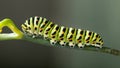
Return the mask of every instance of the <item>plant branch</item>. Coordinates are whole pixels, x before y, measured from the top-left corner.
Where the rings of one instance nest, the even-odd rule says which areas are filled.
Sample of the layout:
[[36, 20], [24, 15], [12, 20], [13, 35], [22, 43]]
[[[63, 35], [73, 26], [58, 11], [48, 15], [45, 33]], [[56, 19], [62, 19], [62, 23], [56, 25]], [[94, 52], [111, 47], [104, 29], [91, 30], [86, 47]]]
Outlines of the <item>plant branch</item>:
[[113, 49], [108, 47], [96, 48], [93, 46], [86, 46], [83, 48], [78, 48], [76, 45], [74, 48], [72, 47], [67, 46], [69, 45], [64, 46], [58, 45], [60, 44], [50, 45], [50, 44], [48, 40], [44, 40], [41, 38], [35, 38], [29, 37], [26, 35], [25, 34], [23, 40], [24, 40], [36, 43], [43, 45], [51, 46], [58, 47], [62, 48], [63, 47], [67, 48], [81, 50], [90, 51], [99, 52], [103, 53], [110, 54], [118, 56], [120, 56], [120, 51], [116, 49]]
[[[53, 45], [50, 45], [49, 41], [48, 40], [44, 40], [41, 38], [35, 38], [29, 37], [21, 32], [15, 25], [13, 21], [10, 19], [5, 19], [1, 21], [0, 22], [0, 32], [2, 32], [2, 28], [6, 26], [11, 30], [14, 32], [12, 33], [0, 33], [0, 41], [5, 40], [14, 40], [12, 39], [16, 40], [20, 39], [18, 40], [24, 40], [36, 43], [40, 44], [45, 45], [51, 46]], [[82, 50], [89, 51], [99, 52], [103, 53], [110, 54], [118, 56], [120, 56], [120, 51], [116, 49], [113, 49], [108, 47], [96, 48], [92, 46], [86, 46], [83, 48], [78, 48], [76, 45], [74, 48], [70, 47], [67, 45], [63, 47], [74, 49]], [[55, 45], [54, 46], [55, 47], [62, 47], [64, 46], [62, 46], [58, 44], [57, 44]]]
[[[0, 40], [9, 40], [18, 39], [22, 39], [23, 37], [23, 33], [17, 28], [12, 20], [8, 18], [5, 19], [4, 18], [1, 22], [0, 20], [0, 31], [1, 35], [0, 33]], [[12, 33], [1, 33], [2, 31], [2, 28], [6, 26], [7, 27], [12, 31], [14, 32]]]

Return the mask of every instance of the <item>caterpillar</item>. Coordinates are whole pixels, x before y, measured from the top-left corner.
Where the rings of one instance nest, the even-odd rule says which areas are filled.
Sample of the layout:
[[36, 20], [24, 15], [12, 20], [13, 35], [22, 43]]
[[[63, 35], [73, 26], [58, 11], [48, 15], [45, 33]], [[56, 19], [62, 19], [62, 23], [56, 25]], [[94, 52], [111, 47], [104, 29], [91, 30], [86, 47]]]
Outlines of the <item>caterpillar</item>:
[[74, 28], [62, 26], [60, 26], [56, 24], [51, 21], [46, 19], [47, 18], [43, 18], [38, 16], [33, 16], [35, 17], [31, 17], [26, 20], [25, 23], [21, 25], [23, 32], [28, 36], [35, 38], [42, 37], [46, 40], [46, 39], [50, 41], [51, 45], [55, 45], [57, 43], [61, 45], [61, 46], [65, 46], [67, 45], [71, 47], [78, 46], [76, 47], [82, 48], [87, 45], [90, 46], [99, 47], [97, 48], [102, 48], [103, 46], [103, 41], [99, 34], [96, 33], [88, 30]]

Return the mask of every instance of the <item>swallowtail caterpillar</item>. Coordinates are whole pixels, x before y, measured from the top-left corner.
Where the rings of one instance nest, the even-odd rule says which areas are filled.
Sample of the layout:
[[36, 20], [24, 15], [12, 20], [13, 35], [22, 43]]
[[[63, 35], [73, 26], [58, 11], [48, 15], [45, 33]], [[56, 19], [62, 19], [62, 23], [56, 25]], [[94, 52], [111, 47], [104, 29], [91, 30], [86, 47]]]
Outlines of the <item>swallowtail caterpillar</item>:
[[34, 38], [40, 38], [38, 37], [42, 38], [43, 37], [44, 39], [48, 39], [50, 41], [51, 45], [56, 45], [54, 44], [58, 43], [62, 46], [67, 46], [67, 45], [71, 47], [72, 47], [76, 46], [80, 48], [88, 45], [101, 48], [103, 47], [103, 41], [99, 34], [96, 33], [88, 30], [79, 29], [68, 27], [60, 26], [54, 23], [49, 20], [48, 20], [45, 18], [40, 17], [38, 16], [34, 16], [36, 17], [31, 17], [25, 21], [25, 23], [21, 25], [22, 27], [23, 32], [28, 36], [30, 36]]

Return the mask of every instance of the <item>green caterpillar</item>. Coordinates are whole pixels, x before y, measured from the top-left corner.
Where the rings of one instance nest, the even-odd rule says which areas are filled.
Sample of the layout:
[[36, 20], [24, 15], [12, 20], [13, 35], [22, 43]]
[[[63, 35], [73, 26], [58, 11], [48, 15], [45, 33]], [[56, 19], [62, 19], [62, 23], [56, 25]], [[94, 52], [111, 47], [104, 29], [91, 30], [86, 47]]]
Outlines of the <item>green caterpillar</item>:
[[65, 46], [67, 44], [71, 47], [77, 46], [80, 47], [80, 48], [85, 46], [86, 45], [94, 46], [97, 47], [102, 48], [103, 46], [103, 41], [99, 34], [96, 33], [88, 30], [78, 29], [74, 28], [70, 28], [62, 26], [57, 25], [50, 21], [45, 18], [40, 17], [38, 16], [34, 16], [36, 17], [31, 17], [25, 21], [25, 23], [21, 25], [22, 27], [22, 29], [26, 35], [30, 36], [34, 38], [37, 38], [41, 36], [45, 39], [48, 39], [50, 41], [51, 45], [53, 45], [57, 43], [58, 43], [62, 46]]

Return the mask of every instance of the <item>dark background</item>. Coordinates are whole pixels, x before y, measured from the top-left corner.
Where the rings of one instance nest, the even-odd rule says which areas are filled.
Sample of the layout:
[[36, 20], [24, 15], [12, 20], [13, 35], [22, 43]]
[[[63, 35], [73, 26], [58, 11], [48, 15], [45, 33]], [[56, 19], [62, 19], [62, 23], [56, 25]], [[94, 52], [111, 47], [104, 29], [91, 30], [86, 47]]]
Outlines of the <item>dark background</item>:
[[[98, 33], [102, 36], [105, 43], [104, 46], [111, 47], [111, 48], [120, 49], [119, 41], [120, 37], [120, 10], [120, 0], [0, 0], [0, 20], [4, 19], [4, 18], [8, 17], [14, 20], [15, 24], [17, 25], [19, 29], [21, 29], [20, 25], [24, 22], [26, 18], [33, 16], [41, 16], [46, 18], [49, 19], [57, 24], [66, 26], [71, 27], [86, 29], [88, 29], [94, 31]], [[87, 51], [70, 49], [64, 48], [50, 47], [38, 44], [20, 40], [13, 40], [9, 41], [0, 41], [0, 68], [4, 68], [8, 67], [8, 68], [12, 67], [13, 68], [28, 68], [32, 67], [47, 68], [120, 68], [120, 57], [115, 56], [107, 54], [92, 52]], [[3, 29], [7, 32], [11, 32], [7, 29]]]

